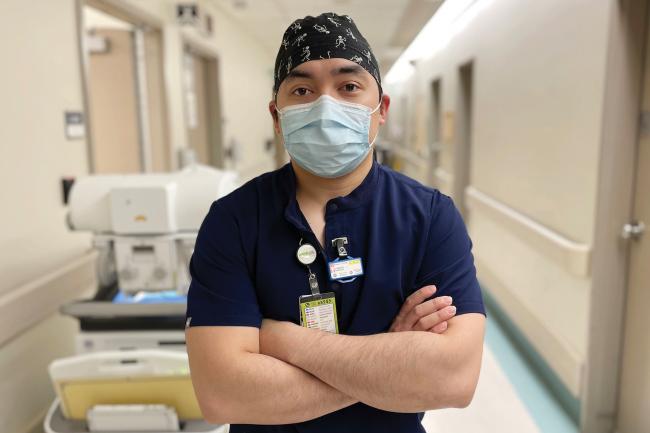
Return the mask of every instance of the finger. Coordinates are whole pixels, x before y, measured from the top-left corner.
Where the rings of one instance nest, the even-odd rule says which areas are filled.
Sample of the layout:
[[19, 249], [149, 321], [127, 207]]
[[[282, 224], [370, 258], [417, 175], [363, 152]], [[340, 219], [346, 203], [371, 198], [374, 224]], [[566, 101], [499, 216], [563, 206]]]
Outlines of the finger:
[[414, 307], [403, 319], [404, 324], [409, 327], [411, 327], [420, 319], [438, 311], [452, 304], [452, 298], [449, 296], [441, 296], [422, 303]]
[[413, 327], [414, 330], [419, 330], [424, 331], [430, 329], [435, 326], [444, 321], [451, 319], [456, 313], [456, 307], [452, 305], [453, 306], [448, 306], [436, 312], [420, 318]]
[[416, 291], [407, 298], [401, 308], [400, 313], [406, 314], [410, 311], [416, 306], [422, 303], [426, 299], [433, 295], [437, 289], [435, 285], [429, 285], [421, 288]]
[[440, 333], [444, 332], [448, 327], [448, 323], [449, 322], [445, 321], [441, 323], [428, 330], [430, 331], [428, 332]]

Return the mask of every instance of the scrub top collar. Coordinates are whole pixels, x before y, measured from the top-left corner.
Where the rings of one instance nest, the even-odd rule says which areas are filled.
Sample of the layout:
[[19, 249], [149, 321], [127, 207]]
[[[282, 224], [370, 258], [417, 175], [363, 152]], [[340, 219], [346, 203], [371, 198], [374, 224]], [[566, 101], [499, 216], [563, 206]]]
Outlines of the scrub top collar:
[[[370, 201], [374, 194], [379, 175], [379, 164], [374, 157], [370, 170], [362, 182], [348, 195], [334, 198], [328, 201], [326, 205], [326, 217], [341, 212], [364, 205]], [[297, 228], [304, 232], [309, 232], [310, 230], [307, 222], [299, 208], [296, 197], [296, 176], [290, 161], [282, 168], [284, 188], [287, 195], [287, 199], [284, 214], [285, 218]]]

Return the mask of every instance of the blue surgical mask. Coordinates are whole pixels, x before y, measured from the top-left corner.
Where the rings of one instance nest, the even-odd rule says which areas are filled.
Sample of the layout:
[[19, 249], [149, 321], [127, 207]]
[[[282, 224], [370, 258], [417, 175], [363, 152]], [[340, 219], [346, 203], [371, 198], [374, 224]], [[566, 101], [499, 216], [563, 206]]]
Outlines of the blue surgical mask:
[[340, 177], [353, 171], [364, 160], [376, 138], [369, 143], [369, 131], [372, 114], [380, 107], [381, 103], [373, 110], [365, 105], [341, 101], [327, 95], [323, 95], [313, 102], [289, 106], [282, 109], [278, 109], [285, 147], [291, 158], [301, 167], [315, 175], [328, 178]]

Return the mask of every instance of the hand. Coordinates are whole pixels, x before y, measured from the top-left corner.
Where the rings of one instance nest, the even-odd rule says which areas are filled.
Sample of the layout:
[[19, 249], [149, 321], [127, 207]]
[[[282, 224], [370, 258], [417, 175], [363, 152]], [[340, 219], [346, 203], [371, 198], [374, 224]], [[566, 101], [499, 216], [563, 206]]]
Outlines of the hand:
[[442, 333], [448, 328], [447, 320], [451, 319], [456, 313], [456, 307], [452, 306], [452, 298], [449, 296], [436, 297], [425, 302], [423, 301], [433, 295], [437, 289], [434, 285], [428, 285], [421, 288], [409, 296], [404, 303], [400, 311], [393, 321], [393, 322], [388, 332], [415, 331], [427, 331], [437, 333]]

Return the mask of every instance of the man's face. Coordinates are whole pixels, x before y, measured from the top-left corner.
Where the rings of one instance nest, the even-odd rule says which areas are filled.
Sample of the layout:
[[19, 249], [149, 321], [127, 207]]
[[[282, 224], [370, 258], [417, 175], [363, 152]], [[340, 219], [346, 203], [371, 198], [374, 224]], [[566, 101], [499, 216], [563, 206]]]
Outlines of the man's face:
[[[275, 107], [282, 109], [288, 106], [306, 103], [314, 101], [324, 94], [340, 100], [364, 105], [372, 109], [376, 108], [379, 103], [379, 88], [374, 78], [362, 67], [350, 60], [338, 58], [332, 58], [305, 62], [293, 69], [282, 82], [277, 92], [277, 101], [269, 102], [269, 109], [273, 117], [275, 131], [282, 137], [281, 127]], [[390, 101], [389, 95], [382, 95], [381, 108], [372, 114], [369, 135], [369, 141], [373, 140], [377, 133], [379, 125], [384, 124]]]

